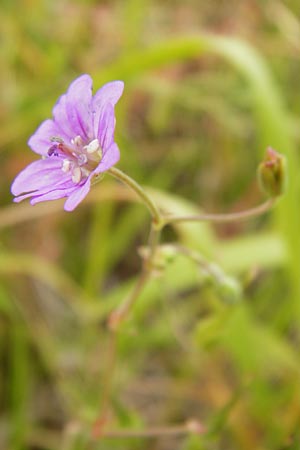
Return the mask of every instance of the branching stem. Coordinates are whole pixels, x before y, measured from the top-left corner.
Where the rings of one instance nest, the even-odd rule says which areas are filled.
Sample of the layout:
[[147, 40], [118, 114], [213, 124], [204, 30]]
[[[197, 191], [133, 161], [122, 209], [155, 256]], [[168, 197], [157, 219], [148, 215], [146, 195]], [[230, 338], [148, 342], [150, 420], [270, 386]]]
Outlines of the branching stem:
[[[129, 316], [138, 298], [151, 276], [155, 267], [155, 256], [157, 248], [159, 244], [161, 231], [165, 225], [183, 222], [195, 222], [199, 221], [224, 222], [229, 222], [239, 220], [244, 220], [248, 218], [257, 216], [269, 210], [274, 204], [276, 199], [272, 198], [257, 207], [241, 212], [226, 214], [201, 214], [182, 216], [167, 214], [162, 213], [148, 194], [138, 183], [117, 168], [113, 167], [108, 170], [108, 173], [131, 188], [139, 197], [151, 213], [152, 219], [151, 228], [148, 240], [148, 253], [144, 260], [141, 272], [133, 289], [124, 300], [111, 314], [108, 321], [108, 325], [110, 332], [108, 347], [108, 361], [104, 384], [101, 413], [94, 426], [94, 437], [108, 437], [112, 438], [131, 437], [151, 437], [165, 435], [177, 435], [189, 433], [201, 433], [205, 429], [196, 421], [190, 421], [184, 424], [171, 427], [163, 427], [151, 428], [143, 430], [115, 430], [107, 431], [103, 430], [103, 426], [106, 422], [107, 412], [110, 405], [110, 401], [117, 361], [117, 344], [120, 327]], [[195, 254], [188, 254], [194, 258]]]

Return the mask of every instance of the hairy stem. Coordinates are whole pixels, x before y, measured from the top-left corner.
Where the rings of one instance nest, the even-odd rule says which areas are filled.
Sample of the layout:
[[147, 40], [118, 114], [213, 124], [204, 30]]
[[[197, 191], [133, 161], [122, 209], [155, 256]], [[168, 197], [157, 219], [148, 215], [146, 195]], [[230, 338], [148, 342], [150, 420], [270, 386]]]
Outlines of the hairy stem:
[[143, 264], [143, 268], [135, 286], [133, 289], [125, 299], [117, 308], [111, 315], [109, 319], [109, 326], [111, 330], [117, 331], [122, 322], [124, 322], [128, 316], [131, 310], [151, 275], [153, 270], [153, 264], [156, 250], [159, 242], [160, 234], [160, 230], [152, 222], [152, 224], [148, 241], [148, 246], [150, 251], [149, 256], [145, 259]]
[[115, 167], [111, 167], [108, 171], [112, 176], [128, 186], [139, 196], [142, 201], [148, 208], [152, 216], [154, 224], [159, 227], [161, 223], [161, 214], [158, 208], [151, 198], [141, 186], [137, 182], [120, 170]]
[[[162, 427], [152, 428], [145, 430], [122, 430], [102, 431], [107, 418], [117, 362], [117, 345], [120, 327], [130, 314], [138, 298], [151, 276], [155, 267], [155, 256], [160, 237], [161, 231], [165, 225], [175, 223], [187, 221], [201, 221], [226, 222], [238, 220], [242, 220], [259, 215], [269, 210], [274, 204], [276, 199], [272, 198], [257, 207], [241, 212], [226, 214], [202, 214], [182, 216], [162, 214], [151, 198], [138, 183], [121, 171], [113, 166], [108, 172], [113, 176], [131, 188], [139, 197], [149, 210], [152, 216], [152, 221], [151, 228], [148, 240], [148, 252], [143, 262], [142, 270], [136, 284], [133, 289], [123, 301], [111, 314], [108, 321], [108, 326], [110, 331], [110, 335], [108, 345], [108, 362], [105, 376], [102, 406], [100, 415], [94, 425], [93, 432], [94, 437], [109, 437], [113, 438], [126, 437], [147, 437], [163, 435], [176, 435], [188, 433], [198, 433], [203, 432], [203, 427], [196, 421], [190, 421], [184, 424], [172, 427]], [[203, 264], [203, 261], [196, 258], [194, 253], [186, 255], [198, 260], [197, 262]], [[186, 252], [181, 249], [184, 254]]]
[[175, 223], [184, 222], [210, 221], [211, 222], [221, 223], [245, 220], [249, 218], [259, 216], [273, 207], [276, 201], [276, 198], [270, 198], [259, 206], [243, 211], [234, 213], [222, 214], [216, 214], [204, 213], [193, 215], [182, 216], [172, 215], [167, 215], [163, 216], [164, 225]]
[[120, 326], [128, 316], [129, 312], [135, 303], [138, 297], [142, 291], [145, 285], [148, 280], [150, 273], [147, 271], [143, 270], [140, 275], [138, 279], [136, 284], [133, 289], [125, 299], [118, 307], [115, 311], [113, 311], [109, 318], [109, 328], [113, 331], [117, 331]]
[[142, 270], [136, 284], [133, 289], [120, 305], [111, 314], [108, 320], [108, 325], [110, 332], [108, 347], [109, 349], [109, 359], [105, 376], [104, 385], [103, 398], [101, 412], [93, 427], [93, 435], [98, 437], [102, 426], [105, 422], [110, 403], [110, 399], [112, 390], [117, 361], [117, 343], [120, 326], [128, 317], [135, 303], [151, 276], [153, 269], [153, 264], [157, 246], [159, 242], [160, 234], [161, 230], [156, 225], [153, 220], [148, 241], [148, 245], [150, 249], [149, 256], [144, 260]]

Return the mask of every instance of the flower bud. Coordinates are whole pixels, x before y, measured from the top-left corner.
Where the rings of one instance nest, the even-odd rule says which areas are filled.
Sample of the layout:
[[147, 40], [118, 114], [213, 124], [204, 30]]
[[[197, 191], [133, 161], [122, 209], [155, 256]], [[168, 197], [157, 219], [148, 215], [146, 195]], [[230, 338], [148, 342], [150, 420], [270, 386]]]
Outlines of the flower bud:
[[287, 175], [286, 158], [281, 154], [269, 147], [266, 152], [265, 159], [259, 164], [257, 173], [260, 186], [263, 191], [270, 197], [276, 197], [284, 193], [286, 188], [287, 180]]
[[[164, 271], [167, 266], [174, 261], [178, 253], [175, 247], [171, 245], [165, 244], [166, 245], [161, 245], [156, 248], [155, 253], [151, 259], [151, 268], [156, 275], [160, 275], [162, 271]], [[150, 247], [141, 246], [138, 250], [140, 257], [147, 263], [149, 259], [150, 255]]]
[[217, 292], [220, 297], [224, 302], [225, 303], [230, 304], [234, 304], [240, 301], [242, 297], [242, 288], [238, 280], [228, 276], [224, 276], [222, 279], [218, 280], [218, 282], [216, 285]]
[[210, 264], [209, 271], [211, 276], [211, 280], [218, 295], [223, 302], [229, 304], [234, 304], [240, 301], [242, 297], [242, 287], [238, 280], [224, 273], [220, 267], [215, 264]]

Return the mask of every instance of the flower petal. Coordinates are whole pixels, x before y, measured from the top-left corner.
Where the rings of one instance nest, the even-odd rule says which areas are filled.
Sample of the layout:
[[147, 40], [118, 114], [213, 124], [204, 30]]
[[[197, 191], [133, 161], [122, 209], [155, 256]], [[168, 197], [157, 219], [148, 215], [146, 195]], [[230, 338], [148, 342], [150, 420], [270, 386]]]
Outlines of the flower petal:
[[94, 131], [95, 135], [98, 139], [101, 147], [104, 152], [110, 147], [113, 141], [114, 137], [115, 122], [114, 109], [113, 105], [109, 102], [104, 108], [98, 109], [95, 115], [94, 122]]
[[107, 83], [100, 88], [96, 93], [93, 98], [93, 109], [95, 112], [98, 108], [102, 108], [105, 104], [110, 103], [114, 106], [122, 95], [124, 88], [124, 81], [114, 81]]
[[25, 199], [29, 198], [33, 196], [33, 193], [31, 192], [29, 193], [15, 197], [13, 200], [14, 203], [19, 203], [23, 201]]
[[44, 189], [50, 189], [54, 186], [61, 185], [70, 184], [70, 174], [66, 174], [61, 170], [62, 162], [61, 158], [50, 157], [52, 158], [43, 159], [36, 161], [30, 164], [22, 171], [18, 175], [13, 182], [11, 188], [12, 194], [16, 196], [23, 193], [27, 193]]
[[67, 113], [66, 104], [66, 95], [62, 95], [58, 100], [56, 104], [53, 109], [53, 115], [56, 126], [58, 127], [61, 133], [67, 136], [66, 143], [70, 143], [72, 138], [73, 139], [76, 135], [76, 131], [74, 131], [69, 121]]
[[82, 186], [78, 186], [73, 192], [69, 194], [68, 198], [65, 203], [64, 207], [65, 211], [71, 211], [75, 209], [81, 201], [85, 198], [88, 193], [90, 189], [91, 183], [91, 177], [90, 175]]
[[33, 196], [30, 202], [31, 205], [34, 205], [40, 202], [45, 201], [50, 201], [55, 200], [66, 197], [70, 195], [70, 193], [74, 191], [74, 185], [73, 187], [64, 189], [56, 189], [48, 192], [44, 194]]
[[[121, 81], [114, 81], [104, 85], [101, 89], [99, 89], [93, 98], [94, 127], [94, 134], [99, 140], [103, 149], [110, 145], [112, 141], [115, 124], [114, 112], [114, 108], [113, 108], [119, 99], [123, 92], [124, 87], [124, 83]], [[106, 130], [108, 131], [106, 139]], [[106, 142], [103, 142], [104, 138]]]
[[92, 104], [92, 80], [90, 76], [86, 74], [84, 74], [72, 82], [66, 94], [60, 97], [53, 110], [53, 114], [55, 122], [71, 140], [77, 136], [81, 136], [85, 140], [91, 139], [93, 136], [92, 121], [93, 123]]
[[[115, 117], [114, 112], [114, 106], [122, 94], [124, 85], [120, 80], [105, 84], [92, 98], [92, 81], [89, 75], [85, 74], [77, 78], [70, 86], [66, 94], [62, 95], [53, 109], [54, 120], [49, 119], [43, 122], [30, 139], [28, 143], [32, 150], [45, 157], [32, 163], [23, 170], [15, 179], [12, 184], [11, 191], [16, 197], [14, 201], [19, 202], [26, 198], [31, 197], [31, 204], [64, 197], [68, 197], [64, 207], [66, 211], [72, 211], [84, 198], [90, 190], [92, 177], [96, 174], [106, 171], [120, 159], [120, 153], [118, 147], [114, 142]], [[90, 172], [91, 163], [94, 164], [100, 153], [92, 155], [93, 151], [90, 147], [92, 143], [97, 144], [97, 150], [100, 143], [102, 151], [102, 159], [94, 171]], [[64, 141], [56, 147], [59, 151], [50, 154], [49, 150], [52, 146], [53, 138], [59, 138]], [[74, 184], [73, 180], [82, 178], [80, 184]], [[81, 172], [81, 177], [77, 177], [77, 171]], [[87, 173], [89, 173], [88, 179], [84, 179]]]
[[49, 119], [42, 122], [42, 123], [31, 137], [28, 142], [28, 146], [29, 145], [33, 151], [41, 155], [46, 156], [48, 151], [52, 144], [50, 139], [53, 137], [61, 137], [63, 140], [66, 136], [62, 134], [61, 129], [57, 126], [53, 120]]
[[96, 169], [94, 170], [93, 174], [96, 174], [101, 173], [107, 170], [118, 162], [120, 158], [120, 152], [118, 147], [116, 143], [113, 143], [110, 147], [105, 153], [100, 163]]

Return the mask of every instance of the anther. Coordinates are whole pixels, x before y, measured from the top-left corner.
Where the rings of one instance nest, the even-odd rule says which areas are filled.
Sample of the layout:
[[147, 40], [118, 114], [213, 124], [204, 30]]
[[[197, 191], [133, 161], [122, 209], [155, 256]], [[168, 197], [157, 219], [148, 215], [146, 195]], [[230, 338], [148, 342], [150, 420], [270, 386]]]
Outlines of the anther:
[[86, 151], [86, 152], [90, 154], [95, 152], [99, 150], [100, 148], [99, 140], [98, 139], [94, 139], [86, 146], [84, 146], [84, 148]]
[[58, 150], [58, 146], [59, 145], [55, 144], [53, 145], [49, 148], [47, 152], [48, 156], [58, 156], [59, 154]]
[[54, 136], [50, 138], [50, 141], [53, 142], [59, 143], [63, 144], [64, 143], [63, 139], [57, 136]]
[[64, 159], [63, 162], [62, 167], [62, 171], [66, 173], [70, 170], [71, 166], [71, 161], [67, 159]]
[[73, 139], [71, 139], [71, 144], [78, 146], [81, 146], [83, 143], [83, 141], [80, 135], [77, 136]]
[[81, 180], [82, 175], [81, 170], [79, 167], [75, 167], [72, 172], [72, 179], [73, 183], [77, 183], [76, 184], [80, 182]]

